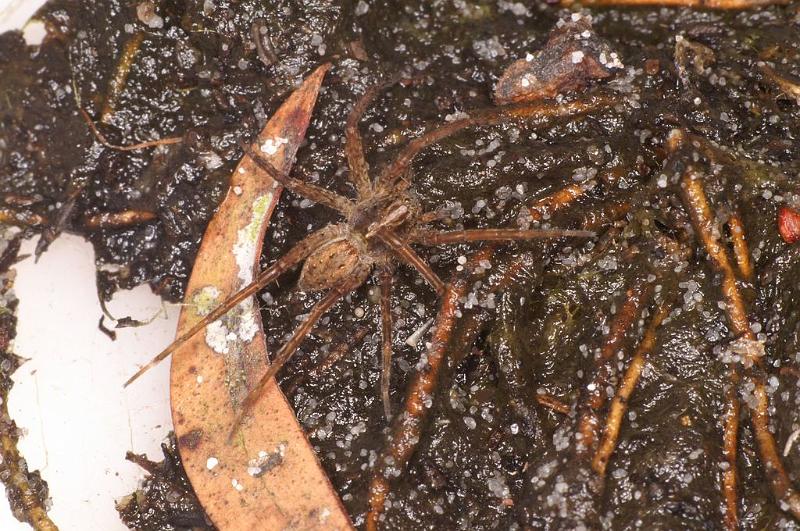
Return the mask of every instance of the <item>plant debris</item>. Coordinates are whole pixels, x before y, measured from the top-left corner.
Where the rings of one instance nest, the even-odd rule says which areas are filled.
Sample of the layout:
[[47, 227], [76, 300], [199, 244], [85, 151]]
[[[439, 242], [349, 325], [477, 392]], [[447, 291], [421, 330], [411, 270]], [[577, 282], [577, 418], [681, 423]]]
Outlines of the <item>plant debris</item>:
[[[584, 10], [518, 2], [402, 1], [152, 2], [163, 27], [151, 27], [136, 15], [139, 4], [55, 2], [39, 15], [49, 32], [40, 48], [28, 47], [16, 33], [0, 36], [0, 120], [0, 193], [35, 199], [33, 203], [1, 203], [25, 230], [86, 233], [96, 247], [103, 295], [146, 282], [173, 300], [181, 299], [200, 240], [241, 156], [240, 141], [252, 138], [301, 79], [324, 61], [334, 63], [291, 176], [345, 196], [351, 194], [342, 131], [343, 118], [367, 88], [408, 68], [416, 81], [383, 92], [364, 115], [362, 137], [369, 167], [382, 167], [438, 123], [453, 123], [492, 103], [492, 91], [512, 60], [543, 49], [557, 21], [592, 14], [590, 40], [607, 43], [625, 66], [551, 97], [560, 105], [602, 94], [610, 104], [551, 126], [523, 122], [481, 126], [441, 141], [396, 167], [442, 231], [595, 227], [599, 237], [587, 243], [545, 242], [499, 245], [458, 301], [450, 345], [443, 351], [433, 394], [423, 397], [413, 449], [401, 467], [384, 461], [391, 453], [380, 385], [384, 344], [369, 331], [340, 357], [338, 345], [381, 325], [380, 286], [369, 282], [332, 307], [278, 376], [316, 454], [356, 526], [364, 526], [371, 511], [381, 529], [604, 528], [704, 529], [718, 527], [799, 529], [791, 496], [800, 483], [800, 453], [795, 438], [800, 425], [798, 385], [800, 248], [781, 237], [779, 211], [800, 208], [796, 179], [800, 172], [800, 111], [793, 90], [800, 73], [798, 8], [762, 0], [674, 1], [697, 9], [658, 5]], [[397, 412], [417, 373], [427, 370], [432, 330], [413, 336], [437, 315], [437, 297], [407, 269], [398, 267], [389, 306], [395, 331], [389, 399]], [[286, 192], [277, 206], [265, 240], [264, 267], [335, 217], [320, 204]], [[269, 351], [275, 352], [321, 298], [295, 289], [297, 276], [258, 294]], [[462, 276], [477, 245], [466, 243], [446, 248], [414, 248], [444, 284]], [[684, 191], [687, 165], [700, 172], [716, 247], [707, 247]], [[601, 356], [631, 288], [642, 281], [650, 294], [609, 357]], [[151, 211], [157, 217], [144, 223], [89, 231], [82, 223], [92, 216], [131, 211]], [[80, 115], [75, 95], [109, 142], [121, 147], [180, 136], [180, 143], [122, 152], [102, 144]], [[597, 450], [576, 461], [578, 417], [597, 419]], [[390, 487], [377, 511], [369, 505], [370, 482], [381, 468]], [[207, 454], [200, 463], [207, 474], [224, 470], [225, 461]], [[232, 491], [282, 469], [285, 462], [258, 479], [243, 471]], [[248, 455], [243, 464], [274, 453], [279, 440]], [[723, 249], [730, 269], [721, 273], [709, 250]], [[501, 290], [489, 289], [513, 264], [515, 273]], [[604, 402], [593, 413], [584, 398], [597, 391]], [[653, 335], [647, 332], [662, 308], [670, 308]], [[614, 404], [629, 391], [623, 412]], [[678, 151], [673, 131], [685, 132]]]
[[19, 232], [7, 227], [0, 227], [0, 417], [0, 479], [5, 487], [13, 515], [21, 522], [28, 523], [35, 531], [54, 531], [58, 529], [48, 515], [50, 503], [48, 487], [38, 471], [29, 472], [26, 460], [20, 453], [17, 446], [21, 433], [8, 412], [8, 398], [13, 384], [12, 375], [24, 361], [13, 352], [13, 341], [16, 334], [16, 310], [18, 302], [13, 291], [15, 272], [11, 267], [17, 261], [21, 237]]
[[148, 474], [135, 492], [121, 499], [117, 504], [117, 509], [123, 522], [133, 531], [215, 531], [216, 529], [204, 511], [192, 489], [185, 472], [178, 450], [177, 442], [174, 433], [170, 433], [166, 442], [162, 444], [164, 460], [159, 463], [152, 462], [141, 456], [129, 453], [126, 458], [142, 467]]
[[606, 41], [598, 37], [593, 30], [590, 16], [574, 12], [567, 20], [559, 20], [549, 36], [544, 48], [512, 63], [499, 79], [495, 88], [494, 99], [499, 104], [534, 100], [570, 94], [586, 87], [590, 81], [609, 78], [615, 72], [624, 68], [619, 56]]

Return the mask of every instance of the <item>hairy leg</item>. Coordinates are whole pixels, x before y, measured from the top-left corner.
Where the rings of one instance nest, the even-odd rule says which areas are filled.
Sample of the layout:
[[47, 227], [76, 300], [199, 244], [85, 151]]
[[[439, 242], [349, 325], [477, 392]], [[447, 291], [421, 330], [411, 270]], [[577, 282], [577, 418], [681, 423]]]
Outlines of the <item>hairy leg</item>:
[[312, 366], [300, 366], [297, 376], [284, 387], [286, 396], [294, 393], [299, 386], [308, 380], [315, 379], [320, 377], [346, 355], [352, 352], [364, 339], [369, 332], [369, 328], [365, 326], [361, 326], [355, 330], [352, 336], [341, 342], [337, 346], [330, 350], [329, 354], [322, 360]]
[[244, 151], [259, 167], [265, 171], [276, 181], [291, 191], [312, 201], [322, 204], [339, 212], [346, 217], [350, 214], [353, 204], [346, 198], [328, 190], [292, 177], [280, 171], [276, 168], [264, 157], [243, 141], [240, 145]]
[[345, 151], [350, 171], [349, 178], [356, 188], [359, 199], [365, 199], [372, 193], [372, 187], [369, 176], [369, 168], [365, 158], [363, 143], [358, 125], [365, 111], [382, 91], [402, 79], [402, 75], [396, 74], [387, 81], [370, 86], [352, 108], [348, 116], [345, 132], [346, 136]]
[[125, 382], [124, 387], [128, 386], [143, 374], [163, 360], [197, 334], [247, 298], [253, 295], [284, 273], [306, 258], [312, 252], [330, 240], [338, 236], [329, 226], [308, 236], [280, 258], [269, 268], [259, 273], [255, 280], [224, 301], [206, 316], [195, 324], [150, 361]]
[[296, 328], [291, 337], [281, 348], [275, 356], [266, 372], [253, 389], [249, 393], [243, 402], [239, 413], [233, 423], [229, 436], [229, 440], [233, 439], [245, 419], [259, 400], [267, 386], [277, 373], [291, 357], [319, 320], [334, 304], [363, 283], [358, 280], [330, 290], [312, 309], [305, 320]]
[[375, 235], [390, 248], [397, 256], [417, 270], [434, 289], [439, 297], [445, 292], [445, 284], [410, 246], [391, 231], [383, 230]]
[[386, 192], [393, 189], [398, 180], [402, 178], [416, 155], [424, 149], [444, 139], [469, 127], [490, 125], [515, 120], [546, 123], [555, 118], [576, 116], [609, 107], [615, 103], [613, 99], [605, 96], [590, 96], [583, 99], [555, 105], [551, 102], [541, 102], [483, 109], [471, 112], [468, 117], [444, 124], [409, 142], [400, 152], [393, 162], [382, 171], [376, 183], [375, 190]]

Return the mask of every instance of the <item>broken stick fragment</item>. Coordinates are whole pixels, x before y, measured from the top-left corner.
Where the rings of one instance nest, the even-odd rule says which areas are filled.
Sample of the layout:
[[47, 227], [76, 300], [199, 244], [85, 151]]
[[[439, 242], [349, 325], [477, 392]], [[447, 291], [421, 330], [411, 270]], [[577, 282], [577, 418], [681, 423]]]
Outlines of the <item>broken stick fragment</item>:
[[587, 6], [599, 7], [600, 6], [653, 6], [676, 7], [689, 7], [699, 9], [730, 10], [748, 9], [773, 5], [786, 5], [790, 0], [581, 0], [578, 2], [575, 0], [563, 0], [560, 2], [562, 6], [571, 6], [577, 3]]
[[496, 103], [502, 105], [510, 103], [531, 101], [579, 91], [587, 87], [591, 81], [604, 79], [612, 76], [615, 71], [624, 67], [617, 53], [613, 51], [609, 44], [594, 33], [590, 16], [574, 12], [569, 19], [559, 21], [551, 32], [547, 42], [542, 49], [511, 64], [505, 71], [495, 87], [494, 98]]

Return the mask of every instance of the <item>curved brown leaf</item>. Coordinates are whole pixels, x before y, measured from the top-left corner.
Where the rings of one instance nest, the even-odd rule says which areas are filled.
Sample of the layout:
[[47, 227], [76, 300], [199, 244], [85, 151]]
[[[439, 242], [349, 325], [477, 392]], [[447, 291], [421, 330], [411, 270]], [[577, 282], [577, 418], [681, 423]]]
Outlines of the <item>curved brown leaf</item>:
[[[257, 305], [248, 299], [173, 353], [171, 373], [171, 394], [173, 421], [184, 466], [198, 497], [216, 526], [222, 530], [263, 529], [351, 529], [349, 518], [316, 457], [283, 394], [274, 382], [253, 412], [254, 420], [243, 427], [233, 443], [226, 442], [237, 408], [249, 386], [258, 381], [268, 365], [265, 340]], [[188, 329], [213, 307], [251, 281], [257, 271], [262, 242], [272, 212], [278, 200], [281, 188], [245, 155], [232, 176], [229, 192], [207, 229], [191, 277], [179, 323], [179, 333]], [[276, 168], [287, 172], [305, 133], [328, 64], [322, 66], [309, 76], [273, 116], [255, 141]]]

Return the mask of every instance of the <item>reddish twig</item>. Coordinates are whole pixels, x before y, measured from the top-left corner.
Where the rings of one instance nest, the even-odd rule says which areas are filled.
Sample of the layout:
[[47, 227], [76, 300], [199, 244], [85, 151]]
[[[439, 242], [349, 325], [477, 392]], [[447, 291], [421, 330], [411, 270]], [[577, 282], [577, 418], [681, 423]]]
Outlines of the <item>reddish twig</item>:
[[[722, 276], [722, 294], [726, 304], [725, 308], [732, 331], [750, 347], [741, 352], [745, 367], [760, 367], [763, 348], [759, 350], [756, 338], [750, 327], [749, 319], [737, 284], [733, 267], [725, 249], [720, 243], [717, 236], [719, 232], [699, 175], [690, 166], [684, 173], [682, 180], [684, 201], [694, 228], [704, 246], [712, 265]], [[782, 506], [796, 517], [800, 519], [800, 496], [793, 487], [779, 455], [776, 443], [769, 427], [769, 402], [766, 394], [764, 378], [760, 371], [749, 370], [744, 382], [752, 385], [757, 404], [749, 410], [761, 458], [774, 495], [780, 501]], [[725, 517], [728, 527], [734, 529], [738, 526], [736, 492], [737, 477], [736, 468], [736, 447], [738, 424], [738, 405], [734, 390], [726, 394], [729, 402], [723, 440], [724, 450], [729, 467], [723, 474], [723, 486], [728, 512]], [[731, 370], [732, 388], [736, 388], [741, 380], [737, 367]]]
[[554, 213], [570, 205], [578, 198], [584, 195], [588, 189], [578, 184], [573, 184], [565, 187], [552, 194], [534, 202], [529, 207], [530, 216], [533, 221], [540, 221], [543, 219], [548, 219]]
[[144, 32], [140, 31], [134, 34], [125, 44], [113, 76], [109, 82], [107, 93], [101, 115], [101, 122], [107, 123], [115, 108], [116, 101], [124, 89], [134, 60], [138, 53], [145, 36]]
[[731, 214], [728, 223], [730, 231], [734, 254], [740, 274], [743, 279], [750, 280], [753, 278], [753, 268], [749, 250], [745, 237], [744, 225], [739, 214], [735, 212]]
[[89, 229], [93, 230], [115, 228], [123, 228], [141, 224], [155, 220], [157, 217], [154, 212], [139, 210], [127, 210], [119, 212], [109, 212], [88, 216], [84, 220], [84, 226]]
[[788, 3], [788, 0], [580, 0], [577, 2], [574, 0], [562, 0], [561, 4], [565, 6], [570, 6], [576, 3], [579, 3], [585, 6], [600, 7], [619, 6], [654, 6], [677, 7], [688, 7], [700, 9], [731, 10], [749, 9], [759, 7], [763, 7], [771, 5], [784, 5]]
[[491, 108], [471, 112], [469, 116], [443, 125], [409, 142], [401, 151], [393, 162], [382, 171], [376, 183], [376, 188], [380, 190], [390, 189], [407, 171], [416, 155], [428, 147], [457, 132], [470, 127], [492, 125], [514, 120], [525, 121], [534, 125], [549, 123], [552, 119], [574, 117], [614, 105], [616, 100], [605, 95], [596, 96], [592, 95], [581, 100], [559, 104], [537, 102]]
[[656, 332], [670, 310], [672, 304], [662, 303], [657, 312], [650, 320], [648, 327], [623, 377], [616, 394], [612, 401], [606, 421], [602, 440], [592, 462], [592, 467], [600, 476], [604, 476], [609, 459], [615, 450], [619, 435], [622, 420], [627, 410], [630, 397], [638, 382], [646, 360], [655, 346]]
[[536, 393], [536, 399], [537, 403], [555, 412], [562, 414], [569, 414], [570, 410], [570, 406], [549, 394], [545, 393]]
[[8, 207], [0, 208], [0, 222], [11, 225], [22, 227], [41, 227], [47, 223], [47, 219], [39, 214], [23, 210], [20, 210]]
[[577, 407], [579, 416], [577, 432], [580, 438], [576, 450], [579, 457], [594, 453], [599, 433], [599, 413], [607, 398], [606, 389], [610, 375], [609, 363], [615, 356], [622, 346], [627, 334], [640, 315], [653, 290], [652, 284], [641, 279], [625, 292], [625, 299], [611, 324], [609, 332], [601, 349], [600, 356], [596, 362], [596, 371], [591, 383], [587, 387], [587, 392]]
[[97, 140], [103, 145], [108, 148], [120, 151], [132, 151], [154, 147], [162, 145], [169, 145], [183, 142], [183, 137], [169, 137], [157, 140], [148, 141], [126, 146], [112, 144], [99, 130], [88, 114], [83, 108], [78, 108], [79, 111], [87, 125]]

